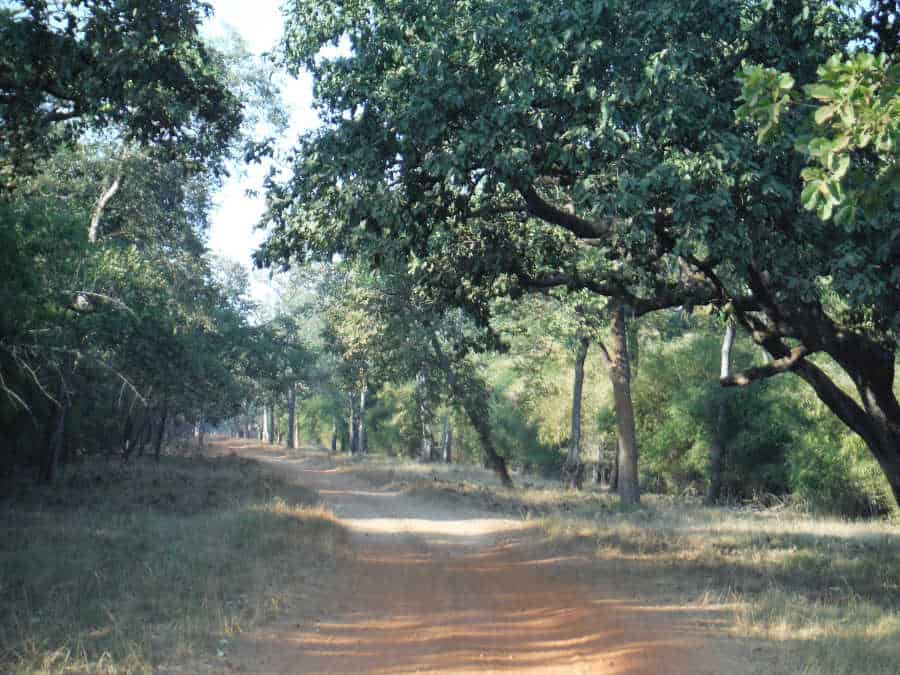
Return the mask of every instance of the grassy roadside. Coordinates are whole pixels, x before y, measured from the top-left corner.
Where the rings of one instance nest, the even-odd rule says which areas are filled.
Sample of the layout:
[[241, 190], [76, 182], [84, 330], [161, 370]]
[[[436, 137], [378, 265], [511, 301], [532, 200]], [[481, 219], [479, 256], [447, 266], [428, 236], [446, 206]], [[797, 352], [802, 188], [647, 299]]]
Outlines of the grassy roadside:
[[258, 463], [235, 457], [164, 458], [158, 466], [150, 461], [125, 467], [99, 462], [81, 464], [56, 486], [40, 488], [25, 483], [3, 486], [0, 511], [0, 673], [109, 673], [216, 672], [228, 658], [228, 638], [290, 607], [299, 613], [307, 600], [325, 591], [342, 533], [331, 515], [319, 507], [315, 493], [271, 477]]
[[491, 474], [477, 468], [400, 462], [373, 457], [353, 465], [353, 471], [373, 482], [453, 504], [465, 502], [537, 521], [544, 545], [560, 553], [577, 551], [593, 561], [589, 577], [603, 583], [604, 571], [621, 564], [644, 579], [678, 590], [686, 602], [712, 603], [731, 608], [731, 634], [767, 644], [777, 653], [776, 664], [766, 672], [803, 673], [865, 673], [869, 675], [896, 675], [900, 661], [900, 522], [857, 522], [814, 516], [790, 509], [751, 511], [704, 507], [698, 503], [646, 495], [641, 509], [621, 510], [615, 497], [595, 489], [573, 494], [548, 481], [519, 477], [520, 489], [503, 489]]

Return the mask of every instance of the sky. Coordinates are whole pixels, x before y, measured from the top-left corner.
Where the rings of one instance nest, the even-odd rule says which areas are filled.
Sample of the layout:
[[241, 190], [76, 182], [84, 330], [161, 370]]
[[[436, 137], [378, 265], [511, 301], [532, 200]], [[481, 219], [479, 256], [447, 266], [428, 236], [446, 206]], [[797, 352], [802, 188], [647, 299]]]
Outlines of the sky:
[[[252, 271], [251, 253], [264, 239], [265, 233], [254, 229], [264, 210], [264, 198], [261, 194], [255, 197], [247, 196], [246, 190], [260, 190], [267, 167], [255, 165], [248, 167], [235, 167], [230, 178], [226, 180], [216, 199], [216, 207], [212, 214], [208, 243], [211, 250], [218, 255], [237, 261]], [[228, 26], [237, 31], [254, 53], [272, 51], [280, 36], [282, 24], [280, 9], [281, 0], [211, 0], [215, 14], [205, 27], [205, 33], [211, 36], [223, 33]], [[311, 107], [312, 97], [312, 81], [308, 76], [295, 80], [288, 77], [283, 95], [291, 116], [291, 123], [284, 142], [288, 148], [302, 131], [317, 126], [318, 120]], [[268, 271], [253, 271], [251, 277], [251, 291], [257, 302], [268, 303], [274, 299], [273, 291], [268, 282]]]

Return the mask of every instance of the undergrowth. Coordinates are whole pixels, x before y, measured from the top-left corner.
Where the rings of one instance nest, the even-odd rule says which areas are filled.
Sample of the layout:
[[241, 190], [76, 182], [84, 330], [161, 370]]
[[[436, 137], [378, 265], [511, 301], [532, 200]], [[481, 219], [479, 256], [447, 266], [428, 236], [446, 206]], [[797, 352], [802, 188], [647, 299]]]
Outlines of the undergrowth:
[[183, 664], [193, 662], [191, 669], [215, 671], [227, 654], [230, 637], [301, 602], [327, 584], [339, 531], [331, 514], [318, 507], [316, 494], [272, 477], [255, 462], [235, 457], [163, 458], [160, 463], [142, 462], [127, 466], [91, 461], [78, 466], [56, 485], [40, 488], [28, 483], [6, 484], [0, 506], [0, 672], [31, 673], [132, 673], [185, 672]]
[[454, 504], [464, 502], [538, 521], [544, 545], [559, 551], [580, 551], [594, 561], [596, 583], [603, 585], [603, 565], [626, 565], [632, 573], [678, 591], [684, 600], [723, 605], [732, 609], [731, 634], [767, 643], [780, 654], [770, 672], [897, 674], [900, 661], [900, 522], [896, 519], [857, 521], [829, 518], [790, 508], [762, 509], [708, 508], [696, 500], [646, 495], [640, 508], [622, 508], [615, 496], [594, 487], [577, 492], [566, 490], [551, 481], [519, 476], [517, 490], [504, 489], [491, 474], [478, 468], [371, 458], [353, 468], [372, 482]]

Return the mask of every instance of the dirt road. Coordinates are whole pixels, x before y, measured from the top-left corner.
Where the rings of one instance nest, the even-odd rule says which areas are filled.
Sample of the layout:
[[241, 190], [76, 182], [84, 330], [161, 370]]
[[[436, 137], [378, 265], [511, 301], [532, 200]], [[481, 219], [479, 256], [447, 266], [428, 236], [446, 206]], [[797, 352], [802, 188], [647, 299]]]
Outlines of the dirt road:
[[335, 468], [325, 455], [243, 447], [240, 453], [272, 464], [276, 471], [318, 491], [350, 532], [350, 554], [338, 562], [336, 593], [321, 600], [313, 621], [290, 617], [245, 636], [232, 646], [229, 661], [234, 671], [256, 673], [491, 673], [755, 673], [745, 646], [725, 636], [724, 610], [676, 603], [651, 579], [637, 578], [621, 567], [601, 571], [585, 558], [552, 555], [534, 545], [526, 523], [472, 508], [453, 507], [371, 486], [347, 471]]

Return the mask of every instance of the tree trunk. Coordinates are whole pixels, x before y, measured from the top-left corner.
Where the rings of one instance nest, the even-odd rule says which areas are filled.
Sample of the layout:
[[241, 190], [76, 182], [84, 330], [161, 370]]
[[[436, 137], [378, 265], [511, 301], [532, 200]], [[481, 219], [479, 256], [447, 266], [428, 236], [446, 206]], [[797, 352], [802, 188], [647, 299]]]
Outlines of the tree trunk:
[[635, 316], [632, 312], [630, 321], [628, 319], [627, 332], [627, 337], [628, 355], [630, 375], [632, 379], [638, 376], [640, 364], [639, 322], [633, 320]]
[[[721, 478], [722, 462], [725, 450], [725, 431], [727, 407], [724, 397], [720, 396], [718, 401], [714, 435], [710, 447], [710, 474], [706, 500], [707, 505], [713, 505], [719, 500], [721, 492]], [[720, 353], [720, 378], [731, 377], [732, 351], [735, 339], [735, 325], [730, 319], [726, 326]]]
[[269, 412], [268, 405], [264, 404], [263, 407], [263, 411], [262, 424], [260, 429], [259, 440], [264, 441], [268, 432], [269, 426], [269, 418], [268, 416]]
[[[823, 314], [814, 309], [801, 316], [790, 328], [800, 334], [801, 346], [791, 348], [778, 337], [755, 328], [761, 323], [745, 313], [738, 316], [755, 341], [772, 357], [768, 364], [720, 379], [723, 386], [746, 386], [755, 381], [792, 371], [811, 386], [820, 400], [849, 428], [863, 440], [879, 464], [887, 479], [896, 502], [900, 505], [900, 407], [894, 389], [896, 351], [894, 347], [875, 342], [867, 337], [840, 330]], [[825, 352], [843, 369], [853, 383], [859, 398], [859, 403], [841, 388], [818, 366], [807, 359], [803, 350]]]
[[443, 419], [442, 448], [441, 453], [444, 462], [448, 464], [452, 463], [452, 453], [453, 433], [449, 414], [445, 414]]
[[287, 425], [286, 440], [288, 449], [294, 449], [295, 445], [295, 418], [296, 396], [294, 385], [290, 385], [288, 392], [288, 406]]
[[268, 436], [267, 440], [270, 445], [275, 445], [275, 410], [274, 403], [267, 405], [268, 428], [267, 431]]
[[359, 450], [359, 438], [358, 434], [359, 428], [358, 420], [359, 416], [356, 399], [355, 395], [351, 396], [350, 413], [350, 454], [355, 455]]
[[330, 446], [331, 450], [331, 453], [335, 453], [337, 451], [338, 437], [338, 425], [336, 417], [333, 421], [333, 425], [331, 437], [331, 442]]
[[845, 424], [862, 438], [880, 466], [888, 481], [896, 503], [900, 506], [900, 407], [894, 389], [896, 354], [894, 350], [862, 340], [848, 340], [846, 344], [841, 344], [827, 351], [852, 379], [862, 405], [858, 404], [831, 381], [814, 364], [804, 361], [797, 373], [814, 388], [818, 396]]
[[88, 239], [90, 244], [95, 244], [98, 238], [100, 221], [104, 210], [106, 206], [119, 189], [122, 178], [122, 164], [121, 160], [117, 167], [116, 173], [110, 185], [103, 192], [98, 199], [93, 210], [88, 232]]
[[46, 443], [45, 451], [40, 472], [40, 480], [47, 483], [51, 483], [56, 479], [59, 457], [64, 438], [66, 417], [68, 404], [63, 387], [61, 384], [58, 404], [55, 408], [55, 414], [48, 428], [49, 432]]
[[638, 452], [631, 392], [631, 382], [627, 343], [627, 329], [625, 307], [620, 303], [615, 306], [611, 331], [610, 372], [616, 411], [619, 442], [618, 491], [622, 503], [631, 505], [640, 503], [640, 491], [638, 471]]
[[613, 492], [618, 492], [619, 476], [619, 461], [618, 438], [617, 440], [617, 445], [613, 455], [612, 466], [610, 470], [609, 485], [609, 490]]
[[167, 400], [164, 399], [162, 410], [156, 435], [154, 453], [157, 462], [160, 460], [161, 450], [163, 443], [168, 415], [168, 407]]
[[435, 452], [435, 442], [430, 422], [427, 417], [423, 416], [421, 422], [422, 429], [420, 451], [420, 458], [422, 461], [429, 462], [433, 461]]
[[126, 416], [125, 422], [122, 433], [121, 452], [125, 461], [129, 459], [131, 452], [131, 446], [133, 427], [133, 417], [129, 412]]
[[863, 368], [853, 369], [838, 361], [853, 380], [863, 405], [861, 407], [835, 384], [814, 364], [805, 361], [796, 372], [815, 389], [819, 398], [855, 432], [861, 437], [879, 464], [887, 479], [896, 503], [900, 505], [900, 407], [893, 392], [893, 363], [883, 363], [883, 372], [876, 372], [877, 364], [874, 360]]
[[152, 414], [148, 409], [145, 413], [141, 428], [136, 438], [137, 452], [137, 457], [142, 457], [146, 446], [152, 439]]
[[579, 341], [575, 362], [574, 382], [572, 404], [570, 443], [567, 459], [563, 469], [564, 482], [572, 489], [579, 488], [583, 477], [583, 466], [580, 460], [580, 450], [582, 418], [582, 398], [584, 378], [584, 367], [591, 339], [583, 336]]
[[433, 461], [435, 453], [435, 441], [432, 427], [433, 417], [429, 399], [426, 375], [424, 371], [420, 370], [417, 374], [416, 379], [416, 393], [419, 405], [420, 441], [419, 455], [421, 460], [427, 462]]
[[467, 417], [478, 435], [486, 460], [486, 466], [494, 471], [505, 487], [514, 487], [504, 458], [497, 453], [492, 438], [489, 423], [490, 404], [488, 395], [483, 383], [473, 377], [468, 377], [466, 382], [461, 381], [441, 348], [440, 343], [436, 335], [432, 333], [431, 342], [440, 367], [445, 373], [453, 396], [462, 405]]
[[475, 407], [466, 406], [466, 412], [470, 422], [475, 429], [486, 458], [486, 467], [492, 469], [497, 475], [503, 486], [513, 488], [513, 484], [504, 458], [496, 453], [487, 416]]
[[363, 386], [360, 393], [360, 408], [358, 418], [359, 427], [358, 438], [358, 451], [363, 454], [368, 454], [368, 439], [365, 416], [367, 400], [367, 386]]
[[[767, 273], [749, 266], [749, 283], [753, 296], [752, 309], [737, 308], [735, 315], [757, 345], [765, 349], [772, 359], [766, 364], [720, 380], [724, 386], [745, 386], [757, 380], [793, 372], [811, 386], [820, 400], [850, 429], [864, 441], [879, 464], [890, 485], [895, 501], [900, 505], [900, 406], [894, 388], [897, 342], [893, 340], [879, 341], [863, 333], [856, 333], [836, 323], [826, 314], [821, 305], [814, 303], [787, 308], [776, 303], [777, 295], [771, 291]], [[859, 397], [858, 401], [846, 392], [821, 368], [806, 358], [810, 353], [827, 353], [849, 376]], [[787, 345], [783, 337], [800, 341], [798, 346]], [[765, 320], [756, 313], [759, 309], [765, 314]]]
[[606, 441], [606, 434], [601, 434], [598, 444], [597, 463], [597, 467], [593, 478], [593, 482], [599, 485], [603, 482], [605, 475], [605, 466], [604, 462]]

